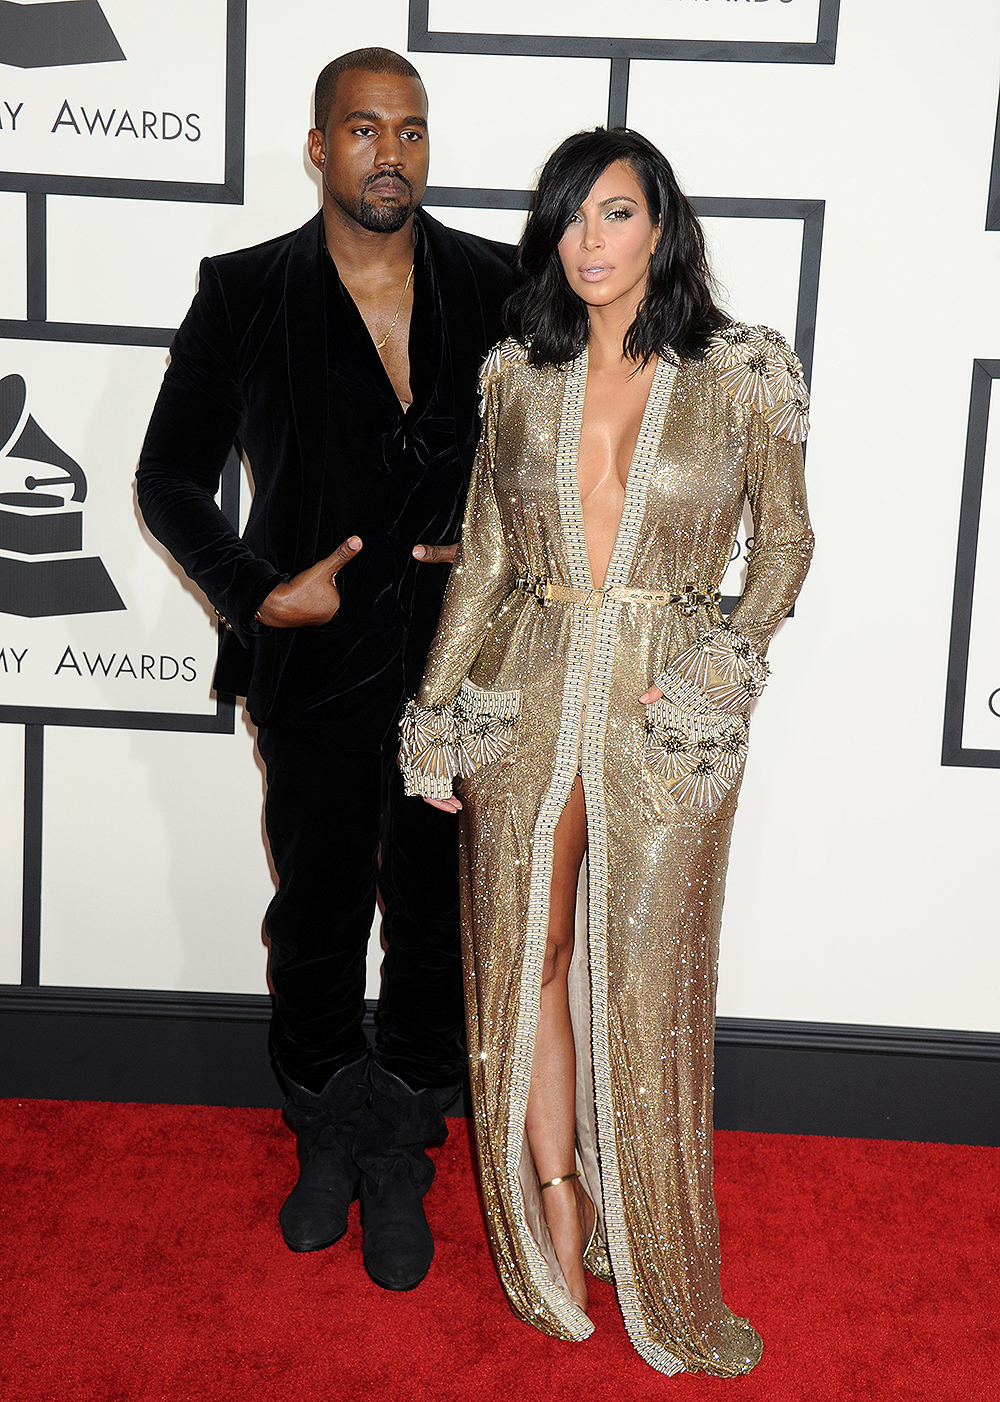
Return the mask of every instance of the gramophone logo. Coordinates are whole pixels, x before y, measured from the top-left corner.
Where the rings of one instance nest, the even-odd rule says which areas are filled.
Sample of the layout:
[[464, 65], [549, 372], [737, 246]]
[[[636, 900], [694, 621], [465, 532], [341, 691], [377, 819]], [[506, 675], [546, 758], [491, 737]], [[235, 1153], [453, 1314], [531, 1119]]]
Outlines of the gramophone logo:
[[245, 0], [0, 0], [0, 186], [5, 189], [127, 198], [190, 199], [200, 195], [226, 203], [239, 201], [243, 130], [242, 78], [234, 82], [230, 103], [228, 72], [238, 73]]
[[126, 607], [100, 558], [83, 554], [83, 504], [88, 493], [84, 470], [41, 429], [28, 411], [25, 379], [12, 373], [0, 381], [0, 612], [33, 618], [122, 610]]
[[125, 56], [98, 0], [57, 0], [53, 3], [16, 3], [12, 0], [0, 0], [0, 63], [23, 68], [55, 67], [81, 64], [123, 61]]

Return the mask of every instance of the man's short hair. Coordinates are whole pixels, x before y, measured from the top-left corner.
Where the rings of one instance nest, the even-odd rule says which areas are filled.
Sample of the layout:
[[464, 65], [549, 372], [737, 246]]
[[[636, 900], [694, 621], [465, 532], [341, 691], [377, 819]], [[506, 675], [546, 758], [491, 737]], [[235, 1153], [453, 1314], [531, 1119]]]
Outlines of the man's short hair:
[[354, 70], [414, 79], [422, 83], [419, 73], [405, 57], [393, 51], [379, 47], [368, 47], [351, 51], [335, 59], [324, 67], [316, 81], [314, 112], [315, 127], [325, 131], [334, 100], [339, 76], [346, 71]]

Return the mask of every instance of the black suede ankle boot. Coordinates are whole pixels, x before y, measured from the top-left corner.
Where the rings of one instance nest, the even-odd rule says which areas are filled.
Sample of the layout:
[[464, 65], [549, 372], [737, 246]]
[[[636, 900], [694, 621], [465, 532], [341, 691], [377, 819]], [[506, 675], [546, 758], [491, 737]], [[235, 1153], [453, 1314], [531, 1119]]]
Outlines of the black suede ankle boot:
[[296, 1133], [300, 1172], [298, 1181], [279, 1212], [279, 1221], [287, 1247], [296, 1252], [314, 1252], [334, 1244], [346, 1231], [350, 1203], [358, 1196], [360, 1172], [352, 1156], [353, 1141], [364, 1119], [370, 1092], [368, 1054], [335, 1073], [318, 1095], [284, 1077], [290, 1096], [285, 1106], [285, 1116]]
[[421, 1202], [433, 1180], [435, 1168], [425, 1151], [425, 1143], [446, 1138], [447, 1129], [442, 1110], [455, 1096], [455, 1088], [413, 1090], [403, 1081], [373, 1061], [371, 1107], [354, 1141], [354, 1159], [362, 1173], [360, 1192], [364, 1266], [370, 1278], [383, 1288], [400, 1291], [414, 1289], [426, 1276], [434, 1254], [433, 1240]]

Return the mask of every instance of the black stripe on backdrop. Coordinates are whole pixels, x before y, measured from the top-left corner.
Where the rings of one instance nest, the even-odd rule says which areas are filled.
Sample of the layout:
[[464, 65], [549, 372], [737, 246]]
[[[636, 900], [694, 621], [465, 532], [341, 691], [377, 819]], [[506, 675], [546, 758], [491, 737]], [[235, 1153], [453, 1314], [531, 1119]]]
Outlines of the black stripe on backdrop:
[[[7, 339], [75, 343], [97, 345], [143, 346], [168, 348], [175, 332], [169, 328], [54, 322], [46, 320], [28, 320], [0, 319], [0, 338]], [[38, 258], [38, 267], [44, 271], [45, 264], [43, 256]]]
[[987, 214], [986, 231], [1000, 231], [1000, 101], [998, 107]]
[[610, 79], [607, 127], [625, 126], [627, 121], [627, 110], [630, 67], [630, 60], [626, 58], [612, 58], [610, 68]]
[[47, 315], [47, 218], [46, 197], [45, 193], [27, 193], [25, 197], [26, 213], [26, 315], [28, 322], [45, 323]]
[[43, 778], [44, 756], [44, 727], [38, 723], [24, 726], [24, 790], [23, 823], [21, 979], [22, 986], [37, 988], [40, 982], [41, 934]]
[[217, 694], [217, 707], [214, 713], [198, 715], [135, 711], [93, 710], [82, 708], [0, 706], [0, 723], [41, 726], [54, 725], [82, 728], [217, 734], [233, 734], [235, 726], [235, 699], [225, 694]]
[[410, 0], [408, 35], [409, 52], [424, 52], [541, 57], [565, 57], [802, 64], [831, 64], [835, 62], [839, 22], [840, 0], [820, 0], [815, 42], [752, 42], [642, 38], [431, 31], [429, 24], [430, 0]]
[[945, 766], [968, 767], [1000, 767], [1000, 743], [996, 749], [965, 748], [963, 738], [967, 692], [972, 619], [981, 521], [981, 512], [993, 381], [1000, 379], [1000, 360], [975, 360], [973, 369], [963, 486], [960, 513], [950, 642], [947, 675], [944, 727], [941, 763]]

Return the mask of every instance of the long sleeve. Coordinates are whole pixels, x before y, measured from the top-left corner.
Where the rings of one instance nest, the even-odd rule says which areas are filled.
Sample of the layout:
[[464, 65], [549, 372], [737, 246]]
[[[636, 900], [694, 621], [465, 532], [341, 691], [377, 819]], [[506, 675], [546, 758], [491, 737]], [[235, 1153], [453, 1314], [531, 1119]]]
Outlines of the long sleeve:
[[245, 644], [254, 612], [272, 588], [284, 578], [269, 561], [258, 558], [223, 515], [215, 499], [226, 460], [236, 437], [243, 408], [237, 377], [237, 356], [221, 283], [209, 259], [202, 262], [199, 291], [171, 346], [171, 357], [144, 442], [136, 475], [139, 505], [147, 526], [205, 593], [233, 633]]
[[778, 624], [791, 608], [808, 571], [814, 540], [807, 511], [801, 445], [807, 435], [809, 394], [798, 357], [780, 334], [769, 327], [732, 323], [710, 339], [707, 358], [727, 394], [746, 416], [747, 448], [745, 463], [745, 487], [753, 518], [754, 534], [743, 595], [727, 621], [731, 629], [738, 630], [753, 649], [763, 655]]
[[405, 709], [401, 727], [402, 738], [401, 759], [407, 794], [441, 798], [451, 795], [454, 777], [462, 772], [454, 710], [455, 701], [482, 647], [494, 617], [515, 586], [516, 575], [494, 489], [493, 472], [497, 432], [497, 376], [485, 380], [483, 425], [468, 493], [460, 546], [449, 580], [438, 626], [417, 696]]
[[729, 617], [729, 624], [749, 639], [757, 651], [763, 654], [779, 622], [792, 608], [809, 568], [814, 540], [807, 509], [801, 445], [776, 437], [760, 414], [752, 413], [749, 428], [750, 442], [747, 465], [747, 492], [753, 520], [754, 534], [743, 594]]
[[709, 342], [708, 358], [725, 390], [743, 416], [747, 443], [744, 464], [744, 483], [753, 521], [753, 539], [743, 594], [723, 626], [710, 630], [676, 655], [653, 683], [667, 696], [684, 704], [705, 705], [740, 713], [762, 692], [769, 670], [765, 655], [774, 630], [793, 606], [809, 567], [814, 541], [807, 508], [801, 443], [808, 433], [808, 392], [799, 361], [780, 334], [766, 327], [732, 323]]

